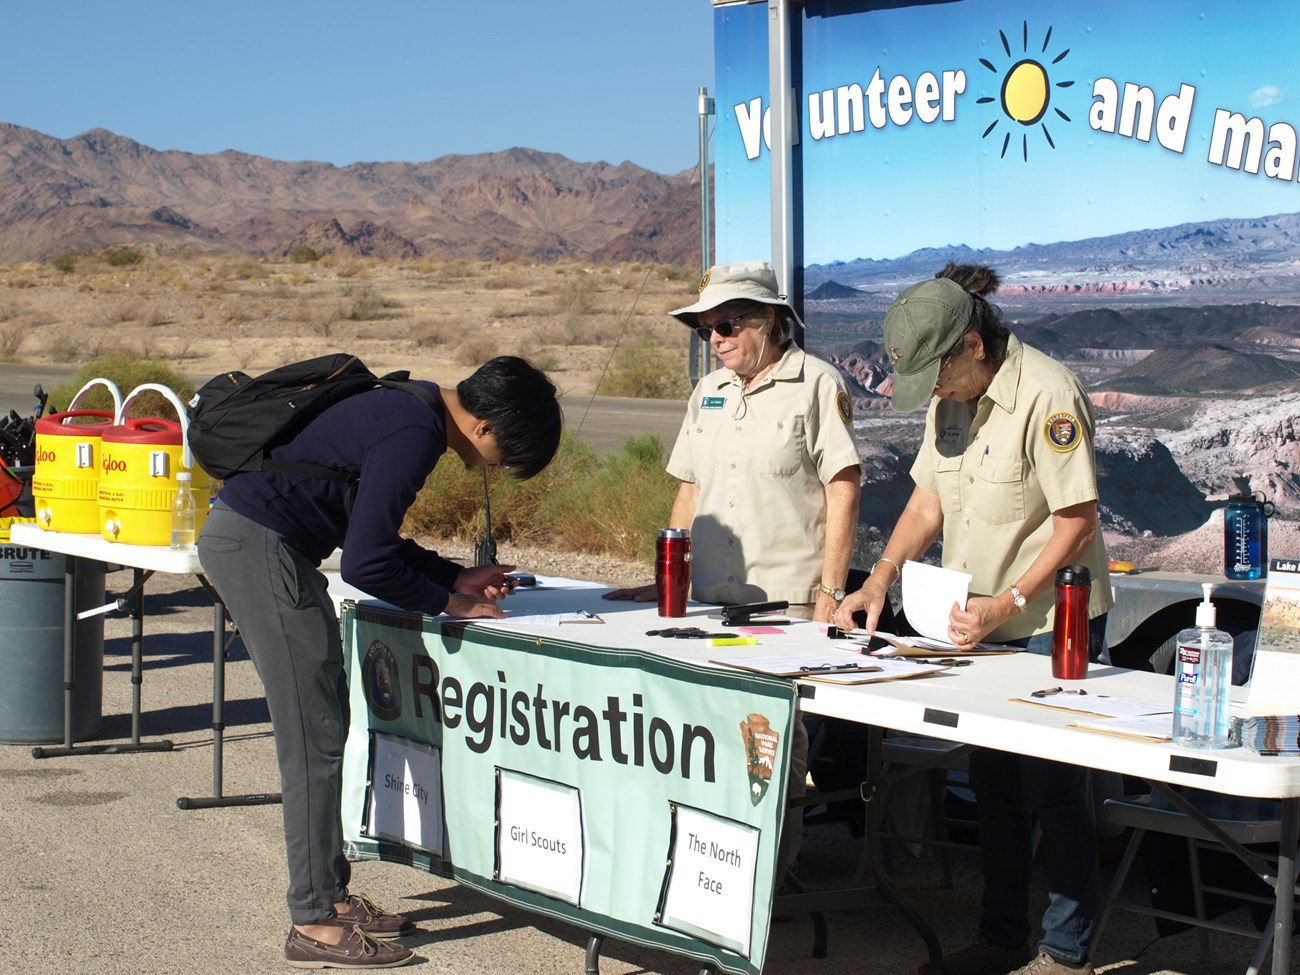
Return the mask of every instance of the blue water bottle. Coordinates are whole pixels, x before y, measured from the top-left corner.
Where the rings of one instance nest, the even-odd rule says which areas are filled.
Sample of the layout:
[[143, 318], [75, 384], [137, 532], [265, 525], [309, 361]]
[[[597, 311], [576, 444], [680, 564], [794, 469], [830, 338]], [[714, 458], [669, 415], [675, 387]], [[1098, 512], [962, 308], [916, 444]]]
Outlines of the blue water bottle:
[[1265, 575], [1268, 557], [1267, 539], [1268, 531], [1267, 519], [1273, 512], [1274, 506], [1261, 492], [1230, 495], [1224, 517], [1224, 571], [1227, 578], [1237, 580], [1255, 580]]

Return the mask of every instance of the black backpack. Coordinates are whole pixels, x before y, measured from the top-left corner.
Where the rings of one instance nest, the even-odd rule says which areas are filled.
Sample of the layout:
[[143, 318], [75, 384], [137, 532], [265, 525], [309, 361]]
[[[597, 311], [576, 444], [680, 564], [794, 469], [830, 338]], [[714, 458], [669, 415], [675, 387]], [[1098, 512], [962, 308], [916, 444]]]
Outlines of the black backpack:
[[378, 378], [355, 356], [336, 353], [279, 367], [253, 379], [238, 370], [221, 374], [205, 383], [187, 405], [188, 443], [197, 463], [212, 477], [223, 480], [241, 472], [262, 470], [341, 481], [355, 481], [354, 474], [321, 465], [276, 461], [265, 456], [268, 448], [285, 442], [329, 406], [357, 393], [380, 387], [402, 389], [424, 400], [431, 408], [438, 409], [438, 401], [428, 390], [409, 382], [409, 372], [399, 371]]

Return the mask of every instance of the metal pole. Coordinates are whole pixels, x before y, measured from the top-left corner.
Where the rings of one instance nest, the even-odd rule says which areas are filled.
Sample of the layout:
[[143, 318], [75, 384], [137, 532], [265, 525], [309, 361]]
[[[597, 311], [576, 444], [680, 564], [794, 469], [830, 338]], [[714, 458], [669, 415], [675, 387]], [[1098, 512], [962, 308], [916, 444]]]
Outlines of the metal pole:
[[796, 132], [794, 122], [791, 53], [790, 5], [788, 0], [768, 0], [769, 16], [768, 42], [771, 125], [770, 163], [771, 179], [771, 232], [772, 264], [778, 279], [778, 285], [788, 294], [794, 279], [793, 253], [792, 186], [792, 149]]
[[[707, 88], [701, 87], [698, 92], [700, 204], [701, 244], [700, 271], [702, 277], [712, 264], [711, 202], [708, 147], [710, 120], [715, 113], [715, 100], [709, 96]], [[690, 340], [689, 378], [692, 389], [709, 369], [709, 346], [693, 333]]]

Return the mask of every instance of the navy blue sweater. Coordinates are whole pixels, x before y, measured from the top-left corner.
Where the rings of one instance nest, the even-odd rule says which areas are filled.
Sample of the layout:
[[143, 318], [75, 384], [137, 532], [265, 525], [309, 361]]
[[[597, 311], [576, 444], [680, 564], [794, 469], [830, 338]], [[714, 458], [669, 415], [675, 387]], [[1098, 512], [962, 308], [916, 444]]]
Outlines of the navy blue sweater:
[[[406, 512], [447, 447], [445, 412], [404, 391], [380, 388], [357, 394], [329, 407], [286, 443], [269, 451], [273, 459], [317, 464], [359, 474], [350, 517], [345, 509], [349, 483], [266, 472], [245, 472], [227, 479], [219, 496], [231, 508], [260, 525], [283, 535], [301, 554], [318, 564], [337, 547], [342, 547], [341, 575], [347, 583], [403, 609], [435, 615], [442, 612], [460, 567], [398, 534]], [[434, 383], [421, 382], [442, 405], [440, 390]]]

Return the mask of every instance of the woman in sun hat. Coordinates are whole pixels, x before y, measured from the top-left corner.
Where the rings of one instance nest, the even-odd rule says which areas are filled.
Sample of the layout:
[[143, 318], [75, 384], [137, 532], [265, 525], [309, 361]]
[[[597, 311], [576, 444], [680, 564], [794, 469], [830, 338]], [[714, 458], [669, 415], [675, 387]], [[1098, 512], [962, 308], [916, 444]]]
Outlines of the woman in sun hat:
[[[779, 289], [774, 270], [764, 261], [717, 265], [703, 276], [697, 302], [670, 313], [705, 339], [724, 366], [704, 377], [695, 388], [666, 470], [681, 482], [667, 527], [691, 529], [693, 599], [722, 605], [787, 599], [790, 615], [827, 621], [844, 595], [859, 511], [860, 461], [852, 435], [852, 406], [842, 378], [833, 366], [804, 352], [792, 339], [802, 322]], [[794, 722], [787, 793], [798, 797], [805, 793], [808, 736], [802, 720]], [[792, 816], [783, 840], [786, 866], [794, 860], [801, 842], [802, 817]], [[655, 600], [654, 584], [609, 592], [605, 598]]]
[[[943, 534], [943, 565], [971, 574], [970, 599], [950, 612], [948, 640], [965, 650], [984, 640], [1019, 644], [1032, 653], [1050, 654], [1054, 619], [1054, 581], [1057, 568], [1081, 563], [1091, 570], [1090, 644], [1094, 661], [1104, 649], [1105, 615], [1113, 603], [1104, 546], [1098, 524], [1093, 412], [1081, 384], [1068, 369], [1010, 335], [997, 308], [984, 299], [1000, 283], [996, 273], [987, 267], [949, 264], [936, 278], [905, 288], [885, 316], [884, 344], [893, 367], [892, 406], [907, 413], [929, 405], [923, 442], [911, 471], [915, 488], [868, 580], [838, 608], [839, 618], [863, 610], [872, 631], [906, 560], [920, 559]], [[1092, 972], [1089, 955], [1099, 894], [1096, 849], [1084, 768], [980, 748], [970, 756], [970, 780], [977, 797], [985, 880], [978, 941], [944, 958], [944, 975], [1058, 975]], [[1042, 827], [1049, 879], [1049, 905], [1043, 917], [1044, 936], [1035, 953], [1029, 940], [1028, 891], [1032, 866], [1031, 813]]]
[[[787, 599], [792, 614], [827, 621], [843, 595], [858, 517], [860, 465], [852, 433], [852, 406], [842, 378], [833, 366], [804, 352], [793, 340], [793, 330], [804, 326], [778, 287], [774, 271], [765, 261], [717, 265], [703, 276], [697, 302], [670, 313], [705, 339], [724, 366], [704, 377], [694, 389], [666, 470], [681, 482], [667, 527], [692, 529], [692, 596], [696, 600], [718, 605]], [[656, 599], [654, 585], [613, 591], [606, 598]]]

